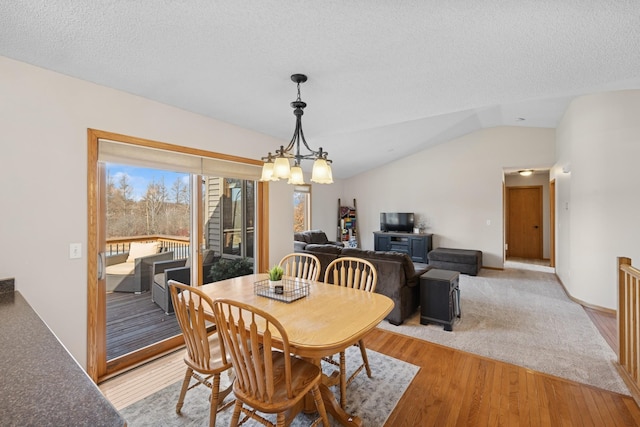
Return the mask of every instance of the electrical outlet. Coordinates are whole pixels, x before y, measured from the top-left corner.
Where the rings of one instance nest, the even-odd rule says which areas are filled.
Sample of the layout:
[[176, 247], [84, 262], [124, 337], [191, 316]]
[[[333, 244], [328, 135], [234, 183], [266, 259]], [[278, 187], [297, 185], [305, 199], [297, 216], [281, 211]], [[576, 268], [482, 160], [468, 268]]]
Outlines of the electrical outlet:
[[69, 258], [72, 259], [76, 259], [81, 258], [82, 255], [81, 250], [81, 243], [71, 243], [69, 247]]

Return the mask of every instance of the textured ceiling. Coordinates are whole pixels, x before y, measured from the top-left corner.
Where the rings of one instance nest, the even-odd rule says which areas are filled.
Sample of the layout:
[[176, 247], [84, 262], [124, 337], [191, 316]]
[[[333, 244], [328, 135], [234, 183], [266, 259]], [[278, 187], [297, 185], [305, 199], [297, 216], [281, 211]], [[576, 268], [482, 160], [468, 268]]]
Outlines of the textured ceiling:
[[[301, 87], [302, 99], [308, 103], [303, 120], [305, 135], [314, 149], [321, 145], [334, 161], [334, 176], [346, 177], [478, 129], [500, 125], [555, 127], [570, 100], [577, 95], [612, 89], [640, 88], [640, 1], [612, 0], [363, 1], [109, 0], [20, 0], [0, 3], [0, 55], [199, 113], [287, 140], [292, 136], [294, 120], [289, 103], [296, 98], [295, 86], [288, 77], [294, 73], [306, 73], [310, 80]], [[256, 146], [256, 158], [275, 148]]]

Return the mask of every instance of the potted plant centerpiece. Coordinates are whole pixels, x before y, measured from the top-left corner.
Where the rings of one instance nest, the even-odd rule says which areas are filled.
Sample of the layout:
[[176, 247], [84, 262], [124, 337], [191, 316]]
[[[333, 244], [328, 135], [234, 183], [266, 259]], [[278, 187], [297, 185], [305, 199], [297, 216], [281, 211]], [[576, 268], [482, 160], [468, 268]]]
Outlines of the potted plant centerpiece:
[[277, 265], [272, 267], [269, 271], [269, 286], [274, 292], [279, 294], [283, 293], [283, 286], [282, 279], [284, 271], [280, 266]]

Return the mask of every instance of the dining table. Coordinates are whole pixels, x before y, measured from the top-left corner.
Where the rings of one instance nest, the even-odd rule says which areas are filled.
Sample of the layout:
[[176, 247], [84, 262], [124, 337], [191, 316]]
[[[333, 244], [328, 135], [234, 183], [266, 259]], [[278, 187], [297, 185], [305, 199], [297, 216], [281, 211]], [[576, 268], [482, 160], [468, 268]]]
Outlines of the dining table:
[[[230, 299], [254, 306], [269, 313], [281, 323], [286, 331], [292, 353], [319, 366], [322, 358], [336, 354], [355, 344], [379, 324], [393, 308], [394, 304], [391, 299], [381, 294], [314, 281], [284, 277], [284, 288], [277, 292], [268, 287], [268, 274], [252, 274], [203, 285], [199, 288], [214, 300], [218, 298]], [[329, 387], [337, 383], [339, 375], [336, 371], [331, 375], [324, 375], [320, 388], [325, 407], [335, 420], [346, 426], [362, 426], [361, 417], [346, 412], [340, 405]], [[313, 412], [315, 408], [312, 398], [308, 398], [303, 409], [307, 412]], [[213, 318], [214, 313], [207, 313]]]

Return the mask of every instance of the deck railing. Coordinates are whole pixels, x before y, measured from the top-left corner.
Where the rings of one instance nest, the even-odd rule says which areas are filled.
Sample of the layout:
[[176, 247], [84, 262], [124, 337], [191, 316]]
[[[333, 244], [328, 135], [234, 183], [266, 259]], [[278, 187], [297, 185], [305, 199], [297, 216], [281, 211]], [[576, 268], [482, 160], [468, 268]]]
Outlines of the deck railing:
[[618, 360], [622, 376], [636, 401], [640, 402], [640, 270], [632, 266], [630, 258], [618, 257], [618, 308], [617, 312], [619, 349]]
[[149, 235], [147, 236], [134, 236], [107, 239], [106, 244], [106, 255], [114, 255], [127, 252], [129, 251], [130, 244], [133, 242], [160, 242], [162, 252], [174, 251], [174, 259], [188, 258], [190, 252], [189, 247], [189, 238], [185, 237], [158, 235]]

